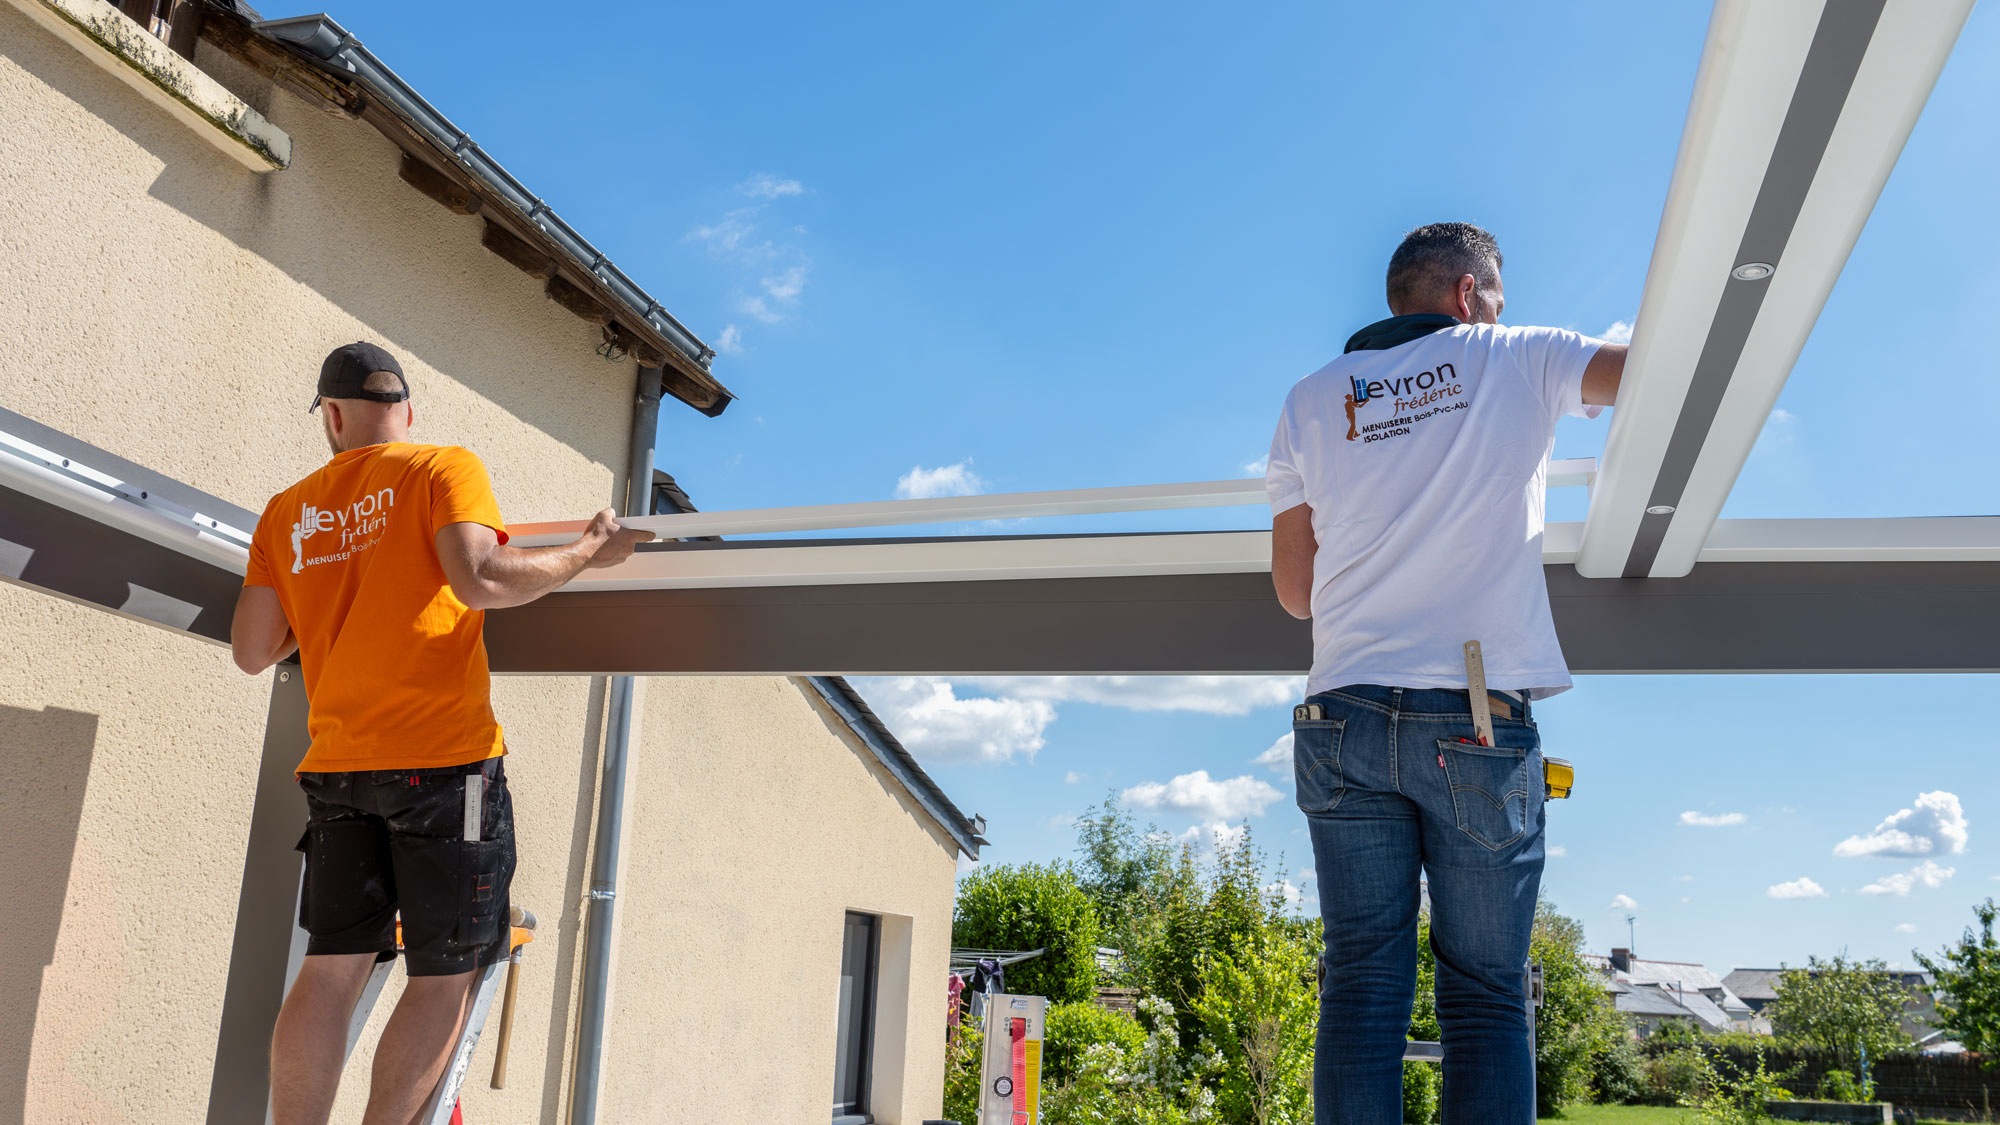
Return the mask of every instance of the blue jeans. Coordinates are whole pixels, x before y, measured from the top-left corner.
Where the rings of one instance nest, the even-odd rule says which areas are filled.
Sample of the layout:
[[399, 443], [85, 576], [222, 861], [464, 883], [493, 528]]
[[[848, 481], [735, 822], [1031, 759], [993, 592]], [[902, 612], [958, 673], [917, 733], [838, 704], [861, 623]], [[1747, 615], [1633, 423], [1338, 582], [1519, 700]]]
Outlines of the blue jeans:
[[1466, 692], [1352, 685], [1309, 697], [1324, 710], [1320, 719], [1294, 718], [1297, 802], [1307, 817], [1315, 858], [1326, 945], [1313, 1078], [1317, 1125], [1393, 1125], [1401, 1121], [1402, 1062], [1416, 982], [1420, 868], [1428, 876], [1438, 1015], [1444, 1046], [1444, 1125], [1531, 1125], [1535, 1117], [1534, 1076], [1523, 981], [1543, 864], [1544, 788], [1538, 732], [1522, 703], [1510, 719], [1495, 705], [1493, 748], [1476, 746]]

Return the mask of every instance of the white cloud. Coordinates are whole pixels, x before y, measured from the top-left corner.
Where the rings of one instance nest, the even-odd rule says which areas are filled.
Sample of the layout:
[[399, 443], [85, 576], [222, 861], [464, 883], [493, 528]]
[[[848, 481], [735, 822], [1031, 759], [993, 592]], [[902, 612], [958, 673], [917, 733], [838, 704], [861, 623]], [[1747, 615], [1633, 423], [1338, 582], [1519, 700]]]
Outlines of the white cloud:
[[1894, 927], [1894, 932], [1899, 933], [1908, 934], [1917, 932], [1918, 928], [1915, 924], [1905, 922]]
[[1692, 810], [1683, 812], [1678, 821], [1683, 825], [1705, 827], [1722, 827], [1740, 825], [1746, 822], [1747, 816], [1739, 812], [1713, 815], [1704, 814]]
[[810, 267], [809, 263], [789, 265], [776, 274], [761, 278], [760, 286], [768, 296], [781, 303], [790, 304], [795, 302], [805, 286]]
[[1931, 889], [1939, 888], [1955, 874], [1955, 868], [1942, 866], [1928, 859], [1907, 871], [1888, 875], [1860, 889], [1861, 894], [1906, 896], [1918, 885]]
[[1064, 780], [1066, 784], [1077, 784], [1087, 779], [1086, 775], [1075, 771], [1067, 771]]
[[1209, 847], [1219, 854], [1227, 852], [1243, 841], [1247, 833], [1247, 826], [1230, 824], [1220, 820], [1214, 820], [1188, 829], [1175, 839], [1177, 843], [1198, 848]]
[[[763, 215], [775, 199], [800, 193], [805, 189], [796, 181], [758, 175], [737, 186], [739, 191], [762, 202], [728, 211], [716, 223], [696, 225], [685, 238], [705, 245], [711, 257], [730, 265], [740, 287], [747, 289], [754, 278], [754, 292], [745, 295], [739, 288], [737, 306], [741, 313], [767, 324], [780, 322], [795, 312], [813, 265], [803, 248], [795, 242], [774, 240], [764, 234]], [[803, 234], [802, 228], [793, 227], [793, 234]]]
[[1781, 407], [1773, 409], [1759, 432], [1755, 445], [1757, 452], [1770, 452], [1789, 448], [1795, 445], [1799, 434], [1799, 420], [1797, 415]]
[[1683, 896], [1680, 900], [1681, 904], [1686, 904], [1692, 902], [1691, 897]]
[[962, 877], [979, 868], [981, 861], [969, 857], [961, 852], [958, 856], [956, 866], [956, 873], [958, 877]]
[[1613, 323], [1599, 334], [1599, 338], [1613, 344], [1628, 345], [1632, 339], [1633, 323], [1622, 319]]
[[758, 230], [758, 224], [753, 220], [759, 208], [749, 207], [729, 211], [717, 223], [710, 225], [698, 225], [687, 235], [688, 239], [707, 244], [711, 254], [722, 258], [750, 251], [769, 249], [768, 242], [762, 247], [754, 247], [751, 242]]
[[1077, 819], [1076, 814], [1062, 813], [1052, 817], [1047, 821], [1046, 826], [1050, 831], [1066, 831], [1075, 827]]
[[1282, 794], [1264, 781], [1248, 775], [1220, 781], [1211, 778], [1205, 769], [1174, 777], [1170, 782], [1144, 782], [1125, 790], [1121, 798], [1128, 803], [1146, 809], [1184, 812], [1212, 821], [1229, 821], [1262, 814], [1266, 807], [1281, 798]]
[[734, 323], [729, 323], [716, 341], [716, 348], [719, 353], [728, 355], [739, 354], [742, 349], [742, 340], [740, 331]]
[[1266, 475], [1268, 467], [1268, 454], [1242, 466], [1245, 477], [1261, 477]]
[[1301, 888], [1287, 879], [1282, 879], [1265, 885], [1261, 888], [1265, 894], [1280, 894], [1285, 903], [1296, 906], [1303, 902], [1303, 893]]
[[1290, 771], [1293, 766], [1293, 733], [1287, 732], [1279, 737], [1271, 746], [1252, 760], [1253, 764], [1263, 766], [1275, 772], [1282, 773]]
[[1836, 845], [1833, 854], [1844, 857], [1873, 856], [1916, 858], [1937, 854], [1960, 854], [1966, 850], [1969, 828], [1958, 797], [1947, 791], [1934, 791], [1918, 795], [1912, 808], [1905, 808], [1889, 816], [1868, 834], [1852, 836]]
[[959, 681], [1018, 698], [1088, 703], [1140, 711], [1189, 711], [1222, 716], [1245, 715], [1259, 708], [1292, 703], [1304, 692], [1304, 677], [1243, 675], [1193, 676], [1127, 676], [1013, 677], [968, 677]]
[[1568, 848], [1558, 845], [1554, 845], [1546, 848], [1546, 855], [1553, 858], [1567, 858], [1569, 854]]
[[1052, 703], [1014, 699], [958, 698], [950, 682], [925, 676], [867, 680], [862, 688], [889, 728], [914, 754], [933, 762], [1005, 762], [1020, 754], [1030, 759], [1044, 746], [1044, 732], [1057, 716]]
[[738, 184], [736, 190], [752, 198], [769, 200], [789, 196], [796, 196], [804, 193], [804, 187], [798, 180], [778, 178], [766, 173], [759, 173]]
[[1820, 885], [1808, 877], [1802, 877], [1795, 880], [1770, 886], [1767, 891], [1767, 897], [1781, 900], [1826, 897], [1827, 893]]
[[1628, 895], [1622, 893], [1615, 896], [1606, 909], [1614, 911], [1632, 911], [1638, 908], [1637, 902]]
[[1694, 881], [1694, 877], [1690, 873], [1673, 877], [1673, 882], [1685, 883]]
[[928, 469], [917, 465], [898, 479], [895, 495], [899, 499], [917, 499], [973, 495], [983, 490], [985, 484], [970, 468], [973, 459], [969, 458], [955, 464]]

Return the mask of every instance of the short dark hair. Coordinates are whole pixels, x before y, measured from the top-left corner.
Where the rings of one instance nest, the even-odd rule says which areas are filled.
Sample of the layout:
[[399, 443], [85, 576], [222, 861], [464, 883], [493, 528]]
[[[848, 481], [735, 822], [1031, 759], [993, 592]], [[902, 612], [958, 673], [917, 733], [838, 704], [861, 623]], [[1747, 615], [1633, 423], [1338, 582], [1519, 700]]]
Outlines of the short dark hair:
[[1390, 259], [1386, 280], [1387, 300], [1392, 311], [1433, 300], [1455, 285], [1459, 278], [1470, 273], [1482, 289], [1497, 284], [1503, 259], [1493, 236], [1481, 227], [1465, 222], [1447, 222], [1425, 225], [1407, 233]]

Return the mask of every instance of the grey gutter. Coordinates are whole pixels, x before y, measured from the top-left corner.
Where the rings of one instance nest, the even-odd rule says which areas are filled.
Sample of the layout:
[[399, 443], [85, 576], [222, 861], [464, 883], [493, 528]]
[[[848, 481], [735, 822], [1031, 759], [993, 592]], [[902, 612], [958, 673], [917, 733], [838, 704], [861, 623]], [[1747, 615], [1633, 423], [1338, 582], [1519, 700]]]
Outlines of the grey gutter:
[[[606, 1027], [610, 1002], [613, 925], [627, 788], [635, 682], [632, 676], [616, 676], [609, 684], [609, 718], [601, 766], [600, 793], [586, 912], [576, 1054], [569, 1106], [570, 1125], [594, 1125], [597, 1119]], [[662, 385], [660, 368], [639, 367], [631, 432], [625, 514], [652, 515], [654, 459]]]
[[[332, 18], [325, 13], [253, 22], [252, 30], [300, 48], [312, 57], [350, 74], [371, 93], [388, 103], [399, 115], [450, 154], [493, 195], [546, 233], [571, 260], [570, 264], [599, 281], [695, 364], [707, 371], [715, 353], [609, 259], [504, 168]], [[715, 413], [732, 400], [725, 389]]]
[[947, 832], [966, 856], [977, 860], [980, 846], [988, 842], [979, 833], [984, 829], [961, 813], [845, 678], [830, 676], [812, 676], [805, 679], [875, 755], [878, 762], [895, 777]]

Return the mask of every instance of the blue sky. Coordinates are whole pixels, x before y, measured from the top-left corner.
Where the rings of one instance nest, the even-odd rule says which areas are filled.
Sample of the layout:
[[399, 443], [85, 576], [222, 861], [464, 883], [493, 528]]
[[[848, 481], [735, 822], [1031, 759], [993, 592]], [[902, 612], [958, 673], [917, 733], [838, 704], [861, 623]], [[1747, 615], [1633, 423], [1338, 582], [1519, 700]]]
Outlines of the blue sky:
[[[550, 20], [542, 6], [347, 3], [332, 13], [722, 352], [714, 369], [742, 398], [719, 420], [671, 410], [661, 425], [661, 459], [705, 509], [882, 499], [919, 487], [1011, 491], [1241, 476], [1264, 451], [1283, 391], [1382, 309], [1381, 268], [1402, 230], [1436, 219], [1467, 218], [1495, 230], [1507, 255], [1508, 320], [1602, 332], [1634, 317], [1705, 30], [1700, 5], [1533, 4], [1468, 16], [1462, 5], [1277, 5], [1242, 12], [1183, 5], [602, 5], [587, 19]], [[1549, 892], [1602, 950], [1621, 943], [1633, 912], [1641, 954], [1729, 968], [1848, 950], [1899, 962], [1956, 936], [2000, 872], [1987, 832], [2000, 812], [2000, 680], [1990, 677], [1593, 677], [1539, 711], [1547, 747], [1580, 768], [1577, 798], [1551, 807]], [[1988, 4], [1973, 17], [1728, 506], [1726, 516], [1949, 515], [2000, 511], [1990, 429], [2000, 398], [1988, 326], [2000, 300], [2000, 275], [1989, 266], [1991, 185], [2000, 179], [2000, 15]], [[1244, 817], [1295, 873], [1310, 864], [1287, 773], [1254, 762], [1287, 728], [1288, 681], [866, 683], [957, 802], [991, 821], [991, 862], [1057, 858], [1073, 846], [1066, 819], [1108, 792], [1132, 793], [1169, 832]], [[1091, 527], [1255, 526], [1266, 514], [1250, 509], [1092, 521]], [[1595, 455], [1608, 423], [1565, 421], [1558, 456]], [[1583, 494], [1553, 493], [1551, 519], [1582, 518]]]

